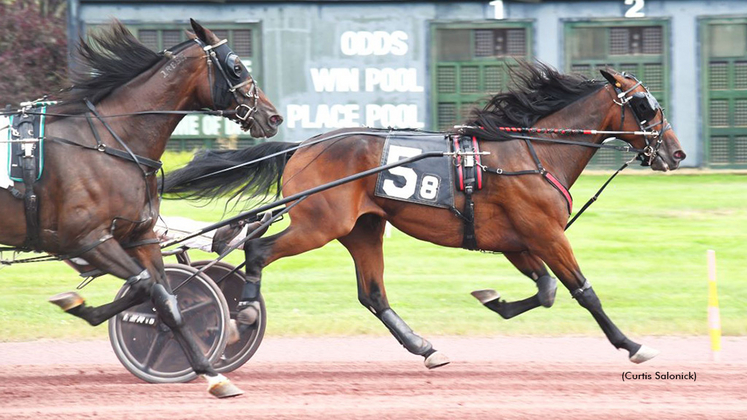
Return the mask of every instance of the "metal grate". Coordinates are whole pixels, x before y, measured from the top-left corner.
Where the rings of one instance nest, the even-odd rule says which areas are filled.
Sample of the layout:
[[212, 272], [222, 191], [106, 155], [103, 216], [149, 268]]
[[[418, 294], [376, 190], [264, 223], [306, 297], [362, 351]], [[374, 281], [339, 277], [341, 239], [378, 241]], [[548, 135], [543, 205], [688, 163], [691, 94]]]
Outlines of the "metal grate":
[[181, 142], [179, 139], [175, 139], [171, 138], [167, 143], [166, 148], [167, 151], [174, 151], [178, 152], [183, 150]]
[[594, 158], [593, 164], [601, 166], [611, 166], [617, 162], [615, 151], [604, 149], [595, 153]]
[[610, 28], [610, 54], [617, 55], [623, 55], [628, 54], [629, 50], [630, 37], [629, 28], [614, 28]]
[[734, 63], [734, 88], [736, 89], [743, 90], [747, 89], [747, 61], [738, 61]]
[[495, 93], [502, 90], [502, 82], [503, 72], [502, 67], [498, 66], [486, 66], [484, 69], [484, 75], [485, 87], [486, 93]]
[[710, 89], [715, 90], [725, 90], [729, 88], [728, 83], [728, 62], [711, 62], [709, 66], [710, 74]]
[[609, 54], [614, 55], [649, 54], [655, 55], [661, 54], [663, 50], [663, 34], [662, 27], [658, 26], [652, 26], [648, 27], [611, 27], [609, 34]]
[[575, 64], [571, 66], [571, 71], [572, 73], [576, 73], [589, 77], [593, 78], [590, 65], [583, 65]]
[[660, 91], [664, 90], [664, 81], [663, 66], [660, 64], [644, 64], [644, 71], [645, 73], [642, 80], [645, 80], [648, 88], [653, 91]]
[[239, 139], [236, 143], [236, 147], [237, 149], [241, 149], [258, 144], [258, 141], [254, 139], [249, 139], [241, 138], [243, 139]]
[[621, 64], [618, 70], [622, 72], [627, 72], [625, 73], [631, 74], [637, 77], [639, 76], [638, 71], [638, 65], [636, 64]]
[[184, 150], [190, 151], [196, 149], [200, 149], [205, 148], [205, 140], [203, 139], [184, 139], [183, 142], [183, 146]]
[[456, 93], [456, 74], [455, 67], [439, 67], [437, 73], [437, 89], [439, 93]]
[[457, 107], [455, 103], [438, 103], [438, 125], [439, 129], [448, 129], [457, 123]]
[[158, 30], [139, 30], [138, 33], [138, 39], [147, 47], [154, 51], [159, 50], [158, 41]]
[[503, 57], [507, 56], [524, 57], [526, 54], [526, 31], [522, 28], [515, 28], [513, 29], [478, 29], [474, 30], [474, 53], [475, 57]]
[[229, 33], [229, 31], [227, 30], [214, 30], [213, 32], [216, 36], [219, 40], [228, 39]]
[[249, 58], [253, 56], [252, 31], [249, 29], [245, 30], [233, 30], [233, 51], [241, 57]]
[[734, 114], [734, 126], [745, 127], [747, 126], [747, 99], [738, 99], [735, 101]]
[[475, 48], [474, 53], [476, 57], [489, 57], [494, 55], [495, 49], [495, 39], [493, 30], [487, 30], [481, 29], [474, 31], [475, 41]]
[[462, 105], [461, 103], [459, 115], [460, 121], [457, 121], [457, 123], [460, 123], [467, 120], [470, 116], [473, 109], [477, 108], [477, 104], [469, 103], [463, 103]]
[[615, 66], [612, 64], [597, 64], [595, 68], [592, 70], [591, 77], [594, 78], [600, 78], [601, 76], [600, 71], [609, 68], [613, 68], [614, 70]]
[[506, 49], [508, 56], [522, 57], [526, 55], [526, 38], [525, 29], [521, 28], [522, 29], [510, 29], [506, 30], [507, 45]]
[[729, 164], [729, 137], [712, 137], [710, 143], [710, 159], [712, 163], [719, 164]]
[[475, 66], [463, 66], [460, 70], [460, 89], [462, 93], [475, 93], [479, 92], [479, 68]]
[[710, 105], [710, 125], [716, 127], [725, 127], [729, 126], [729, 108], [727, 100], [711, 100]]
[[642, 28], [642, 54], [661, 54], [663, 46], [662, 27], [658, 26], [652, 27], [646, 27]]
[[182, 30], [162, 30], [162, 46], [165, 50], [165, 48], [169, 48], [178, 44], [182, 41]]
[[734, 164], [747, 164], [747, 136], [735, 136], [734, 153]]

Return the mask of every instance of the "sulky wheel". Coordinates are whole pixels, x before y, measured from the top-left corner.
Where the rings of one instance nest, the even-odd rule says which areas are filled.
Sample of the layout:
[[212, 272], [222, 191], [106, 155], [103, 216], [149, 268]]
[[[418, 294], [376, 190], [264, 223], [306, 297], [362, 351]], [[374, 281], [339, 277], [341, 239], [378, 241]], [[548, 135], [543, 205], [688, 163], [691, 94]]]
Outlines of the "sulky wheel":
[[[110, 341], [116, 355], [124, 366], [132, 373], [139, 378], [151, 383], [163, 383], [186, 382], [196, 377], [181, 347], [168, 327], [159, 320], [151, 303], [149, 301], [124, 311], [109, 320]], [[183, 282], [197, 271], [194, 267], [181, 264], [166, 264], [165, 269], [167, 282], [176, 296], [188, 333], [194, 334], [197, 342], [210, 362], [214, 363], [224, 353], [227, 337], [229, 318], [228, 306], [221, 290], [207, 275], [199, 274], [186, 283]], [[128, 292], [130, 286], [124, 285], [117, 294], [117, 299]]]
[[[240, 338], [238, 342], [226, 346], [225, 352], [214, 365], [215, 369], [222, 373], [230, 372], [240, 367], [252, 357], [260, 346], [264, 335], [267, 319], [264, 300], [260, 294], [258, 301], [260, 306], [259, 315], [255, 323], [249, 326], [239, 325]], [[235, 318], [238, 312], [237, 308], [243, 289], [245, 273], [240, 270], [235, 270], [235, 266], [221, 262], [220, 261], [205, 271], [216, 283], [223, 293], [228, 304], [231, 318]], [[213, 261], [198, 261], [192, 262], [192, 266], [198, 269]]]

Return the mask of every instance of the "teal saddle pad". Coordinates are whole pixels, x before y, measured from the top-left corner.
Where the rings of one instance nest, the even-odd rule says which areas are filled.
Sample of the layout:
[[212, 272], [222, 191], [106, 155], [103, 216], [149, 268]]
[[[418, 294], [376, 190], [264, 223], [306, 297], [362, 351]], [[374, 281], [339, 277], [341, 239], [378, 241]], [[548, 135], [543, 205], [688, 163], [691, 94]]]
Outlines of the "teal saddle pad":
[[40, 113], [28, 114], [18, 114], [10, 117], [10, 130], [8, 130], [8, 146], [9, 150], [8, 169], [8, 173], [11, 179], [16, 182], [23, 182], [23, 168], [22, 163], [25, 153], [24, 146], [30, 143], [13, 143], [14, 140], [33, 139], [37, 139], [39, 143], [33, 143], [29, 146], [33, 148], [32, 152], [37, 170], [36, 181], [41, 177], [43, 170], [44, 162], [43, 149], [43, 140], [45, 128], [45, 118], [46, 106], [38, 109]]

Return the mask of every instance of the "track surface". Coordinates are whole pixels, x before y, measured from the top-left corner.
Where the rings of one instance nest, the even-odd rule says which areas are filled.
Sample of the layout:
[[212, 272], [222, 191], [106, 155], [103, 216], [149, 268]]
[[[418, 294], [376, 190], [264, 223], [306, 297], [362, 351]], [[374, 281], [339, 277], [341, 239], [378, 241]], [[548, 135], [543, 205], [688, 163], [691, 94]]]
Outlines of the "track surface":
[[[391, 338], [266, 338], [255, 358], [229, 377], [247, 393], [242, 397], [216, 401], [205, 392], [205, 382], [198, 380], [188, 384], [158, 385], [142, 383], [120, 366], [107, 342], [56, 342], [0, 343], [0, 419], [94, 418], [99, 419], [147, 418], [158, 419], [252, 418], [257, 419], [521, 419], [530, 418], [591, 419], [595, 418], [668, 419], [747, 419], [747, 338], [724, 338], [721, 363], [710, 362], [708, 337], [652, 337], [641, 340], [663, 353], [645, 365], [634, 365], [601, 338], [472, 338], [436, 337], [430, 340], [453, 360], [451, 365], [427, 372], [419, 358], [410, 355]], [[656, 380], [655, 373], [696, 373], [696, 380]], [[635, 375], [651, 375], [651, 379], [621, 380], [625, 371]]]

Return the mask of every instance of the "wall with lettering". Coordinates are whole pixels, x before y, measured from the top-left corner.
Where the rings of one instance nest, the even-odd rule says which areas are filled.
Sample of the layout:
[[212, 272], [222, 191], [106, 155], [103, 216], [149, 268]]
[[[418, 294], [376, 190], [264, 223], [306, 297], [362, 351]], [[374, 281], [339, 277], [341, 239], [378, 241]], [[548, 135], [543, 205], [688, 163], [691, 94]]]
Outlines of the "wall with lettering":
[[[462, 22], [502, 19], [532, 21], [534, 57], [563, 70], [565, 63], [562, 34], [564, 22], [571, 20], [665, 18], [671, 20], [671, 61], [672, 105], [666, 113], [688, 155], [687, 165], [699, 165], [702, 148], [701, 127], [698, 93], [699, 74], [697, 21], [699, 17], [747, 14], [747, 2], [734, 0], [697, 2], [681, 0], [654, 1], [626, 0], [527, 2], [488, 0], [413, 2], [190, 2], [177, 4], [155, 0], [148, 2], [72, 2], [80, 6], [79, 21], [88, 24], [104, 24], [113, 16], [127, 23], [163, 23], [184, 22], [191, 16], [208, 26], [214, 22], [239, 25], [243, 22], [259, 23], [261, 27], [262, 58], [251, 64], [262, 68], [261, 87], [287, 120], [274, 140], [301, 141], [320, 133], [351, 126], [431, 128], [429, 98], [432, 75], [428, 68], [430, 24], [435, 21]], [[188, 117], [179, 127], [176, 135], [189, 137], [212, 133], [230, 135], [239, 133], [237, 125], [221, 119]]]
[[324, 7], [319, 9], [318, 20], [304, 22], [302, 29], [295, 27], [292, 32], [306, 31], [306, 39], [301, 40], [308, 48], [301, 66], [294, 66], [298, 71], [294, 81], [284, 78], [290, 86], [289, 92], [283, 96], [283, 109], [288, 133], [301, 133], [300, 138], [343, 127], [369, 127], [426, 128], [427, 105], [426, 88], [429, 82], [426, 71], [425, 36], [427, 28], [420, 20], [410, 16], [404, 16], [394, 8], [387, 6], [369, 10], [373, 12], [351, 17], [347, 7]]

